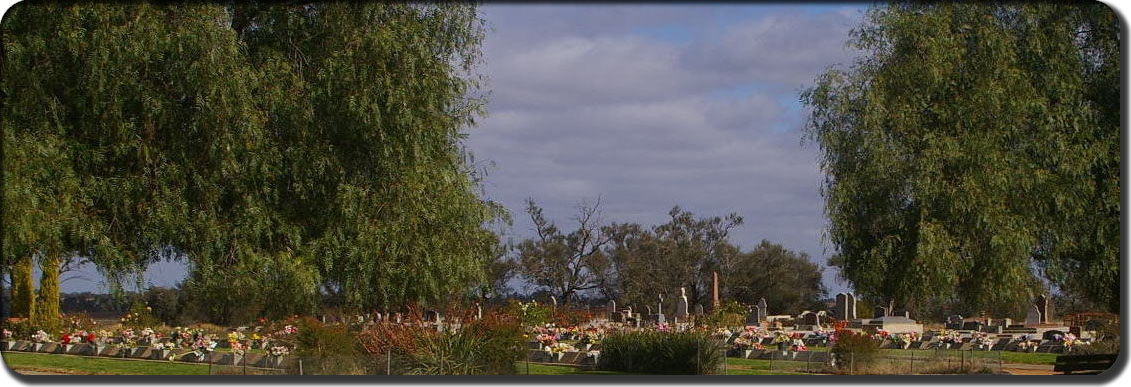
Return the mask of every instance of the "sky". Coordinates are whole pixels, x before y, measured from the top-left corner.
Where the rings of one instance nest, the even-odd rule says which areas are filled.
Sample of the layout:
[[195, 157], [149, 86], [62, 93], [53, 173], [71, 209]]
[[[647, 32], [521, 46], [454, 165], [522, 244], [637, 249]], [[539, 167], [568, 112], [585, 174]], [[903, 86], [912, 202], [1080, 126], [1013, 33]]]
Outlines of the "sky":
[[[515, 220], [507, 234], [515, 239], [533, 236], [533, 226], [522, 210], [528, 197], [543, 207], [548, 218], [567, 229], [578, 204], [600, 198], [602, 219], [607, 222], [661, 224], [675, 204], [702, 217], [738, 213], [746, 222], [731, 232], [731, 242], [750, 249], [764, 239], [807, 254], [823, 268], [827, 254], [821, 237], [825, 226], [816, 145], [801, 141], [805, 112], [797, 97], [818, 74], [831, 66], [851, 64], [854, 53], [846, 45], [849, 30], [860, 22], [866, 5], [842, 4], [734, 5], [554, 5], [486, 4], [480, 11], [491, 27], [483, 44], [484, 62], [480, 70], [488, 77], [489, 113], [470, 133], [466, 144], [485, 173], [485, 197], [507, 206]], [[105, 291], [102, 278], [90, 267], [64, 275], [61, 291]], [[180, 263], [158, 263], [146, 271], [146, 283], [169, 287], [185, 277]], [[825, 268], [825, 281], [832, 295], [847, 288], [835, 279], [835, 269]]]

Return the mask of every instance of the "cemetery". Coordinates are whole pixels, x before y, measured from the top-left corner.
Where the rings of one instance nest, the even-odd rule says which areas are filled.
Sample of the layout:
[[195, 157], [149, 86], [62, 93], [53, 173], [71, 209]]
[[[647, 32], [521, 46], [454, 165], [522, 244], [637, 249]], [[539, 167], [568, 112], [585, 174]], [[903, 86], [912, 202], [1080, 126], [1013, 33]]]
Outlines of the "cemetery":
[[[724, 323], [705, 323], [711, 311], [721, 311], [717, 292], [708, 307], [690, 304], [682, 288], [673, 314], [665, 315], [662, 300], [644, 310], [612, 301], [601, 309], [568, 310], [551, 297], [550, 303], [520, 302], [486, 311], [480, 304], [464, 311], [414, 310], [403, 313], [298, 317], [277, 321], [258, 320], [257, 324], [223, 329], [214, 326], [180, 327], [141, 327], [153, 321], [147, 309], [134, 310], [117, 321], [99, 322], [80, 315], [66, 318], [72, 329], [51, 334], [22, 323], [20, 333], [5, 329], [1, 347], [5, 354], [28, 353], [202, 365], [212, 374], [401, 374], [421, 371], [403, 364], [413, 355], [388, 342], [418, 334], [445, 337], [475, 331], [499, 336], [483, 338], [485, 344], [496, 339], [517, 341], [522, 349], [501, 356], [507, 373], [558, 372], [565, 370], [575, 374], [648, 373], [645, 364], [669, 362], [698, 365], [683, 371], [668, 366], [653, 373], [750, 374], [979, 373], [1005, 373], [1013, 367], [1050, 371], [1058, 356], [1085, 352], [1098, 339], [1096, 330], [1107, 324], [1118, 324], [1118, 316], [1102, 314], [1073, 315], [1064, 320], [1053, 319], [1046, 295], [1035, 298], [1025, 321], [1017, 323], [1008, 318], [950, 316], [940, 324], [915, 320], [908, 312], [881, 307], [866, 315], [857, 310], [855, 294], [838, 293], [832, 310], [804, 311], [791, 315], [769, 310], [765, 299], [747, 307], [747, 313]], [[304, 345], [325, 345], [302, 338], [318, 331], [334, 332], [342, 346], [359, 345], [367, 350], [320, 353], [304, 349]], [[687, 349], [674, 355], [661, 355], [640, 341]], [[521, 336], [500, 334], [503, 330], [483, 327], [507, 322], [521, 331]], [[861, 339], [874, 350], [857, 352]], [[639, 359], [636, 368], [630, 368], [633, 357]], [[490, 358], [493, 354], [468, 354]]]
[[15, 372], [27, 374], [308, 375], [1041, 375], [1102, 373], [1112, 367], [1120, 351], [1123, 238], [1121, 59], [1120, 21], [1106, 4], [1075, 2], [921, 2], [806, 4], [517, 5], [464, 2], [234, 2], [20, 2], [3, 14], [0, 121], [3, 136], [2, 239], [0, 254], [0, 355]]

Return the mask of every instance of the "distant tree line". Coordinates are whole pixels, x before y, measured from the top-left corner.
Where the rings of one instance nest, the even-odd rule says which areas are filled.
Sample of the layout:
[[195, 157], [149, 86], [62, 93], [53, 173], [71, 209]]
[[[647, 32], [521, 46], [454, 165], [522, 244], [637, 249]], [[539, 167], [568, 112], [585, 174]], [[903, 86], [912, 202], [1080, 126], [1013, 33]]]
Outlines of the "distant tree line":
[[600, 220], [599, 202], [579, 205], [572, 223], [566, 228], [545, 217], [542, 208], [529, 199], [526, 210], [534, 225], [534, 236], [516, 243], [511, 254], [499, 256], [496, 262], [499, 293], [504, 294], [507, 279], [516, 278], [533, 286], [544, 303], [553, 295], [563, 307], [582, 299], [584, 303], [604, 305], [612, 299], [621, 307], [630, 306], [644, 314], [649, 306], [656, 313], [663, 295], [663, 311], [669, 315], [675, 313], [680, 288], [685, 288], [690, 305], [701, 305], [711, 311], [712, 274], [718, 272], [721, 302], [736, 301], [753, 305], [761, 298], [765, 298], [771, 311], [794, 314], [807, 310], [822, 310], [827, 291], [822, 280], [823, 268], [812, 261], [806, 253], [792, 251], [765, 239], [748, 251], [732, 243], [728, 234], [745, 220], [736, 214], [720, 217], [699, 218], [678, 206], [670, 210], [668, 222], [650, 227], [632, 223], [605, 223]]

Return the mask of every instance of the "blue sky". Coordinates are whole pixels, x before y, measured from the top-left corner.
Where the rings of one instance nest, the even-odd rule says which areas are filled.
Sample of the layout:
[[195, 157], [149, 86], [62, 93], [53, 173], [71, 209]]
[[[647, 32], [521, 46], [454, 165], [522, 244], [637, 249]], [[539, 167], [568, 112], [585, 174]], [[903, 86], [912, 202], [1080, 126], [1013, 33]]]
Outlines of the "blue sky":
[[[484, 43], [485, 64], [480, 70], [489, 77], [490, 101], [487, 115], [471, 133], [466, 144], [487, 169], [486, 196], [504, 204], [516, 219], [507, 236], [520, 239], [532, 235], [532, 226], [522, 212], [525, 198], [537, 200], [551, 219], [566, 227], [577, 203], [601, 197], [603, 218], [610, 222], [662, 223], [671, 207], [677, 204], [701, 216], [718, 216], [737, 211], [747, 222], [732, 233], [732, 242], [750, 248], [764, 238], [805, 253], [823, 267], [826, 255], [821, 239], [824, 222], [816, 148], [800, 142], [804, 113], [797, 94], [828, 66], [849, 64], [854, 53], [845, 46], [849, 30], [860, 22], [865, 4], [764, 5], [727, 4], [721, 5], [551, 5], [487, 4], [481, 11], [493, 28]], [[177, 263], [159, 263], [145, 272], [146, 283], [168, 287], [184, 277], [184, 267]], [[105, 290], [101, 278], [88, 267], [62, 283], [62, 291]], [[846, 289], [827, 267], [825, 281], [833, 293]]]

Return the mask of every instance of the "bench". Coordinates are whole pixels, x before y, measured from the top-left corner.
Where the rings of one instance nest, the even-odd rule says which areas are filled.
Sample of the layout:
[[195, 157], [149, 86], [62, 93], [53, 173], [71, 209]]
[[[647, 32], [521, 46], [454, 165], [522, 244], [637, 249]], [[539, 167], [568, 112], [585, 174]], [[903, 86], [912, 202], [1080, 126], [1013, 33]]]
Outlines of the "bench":
[[1081, 374], [1098, 374], [1110, 368], [1114, 363], [1119, 355], [1116, 354], [1098, 354], [1094, 355], [1061, 355], [1057, 357], [1053, 372], [1060, 372], [1064, 374], [1080, 373]]

